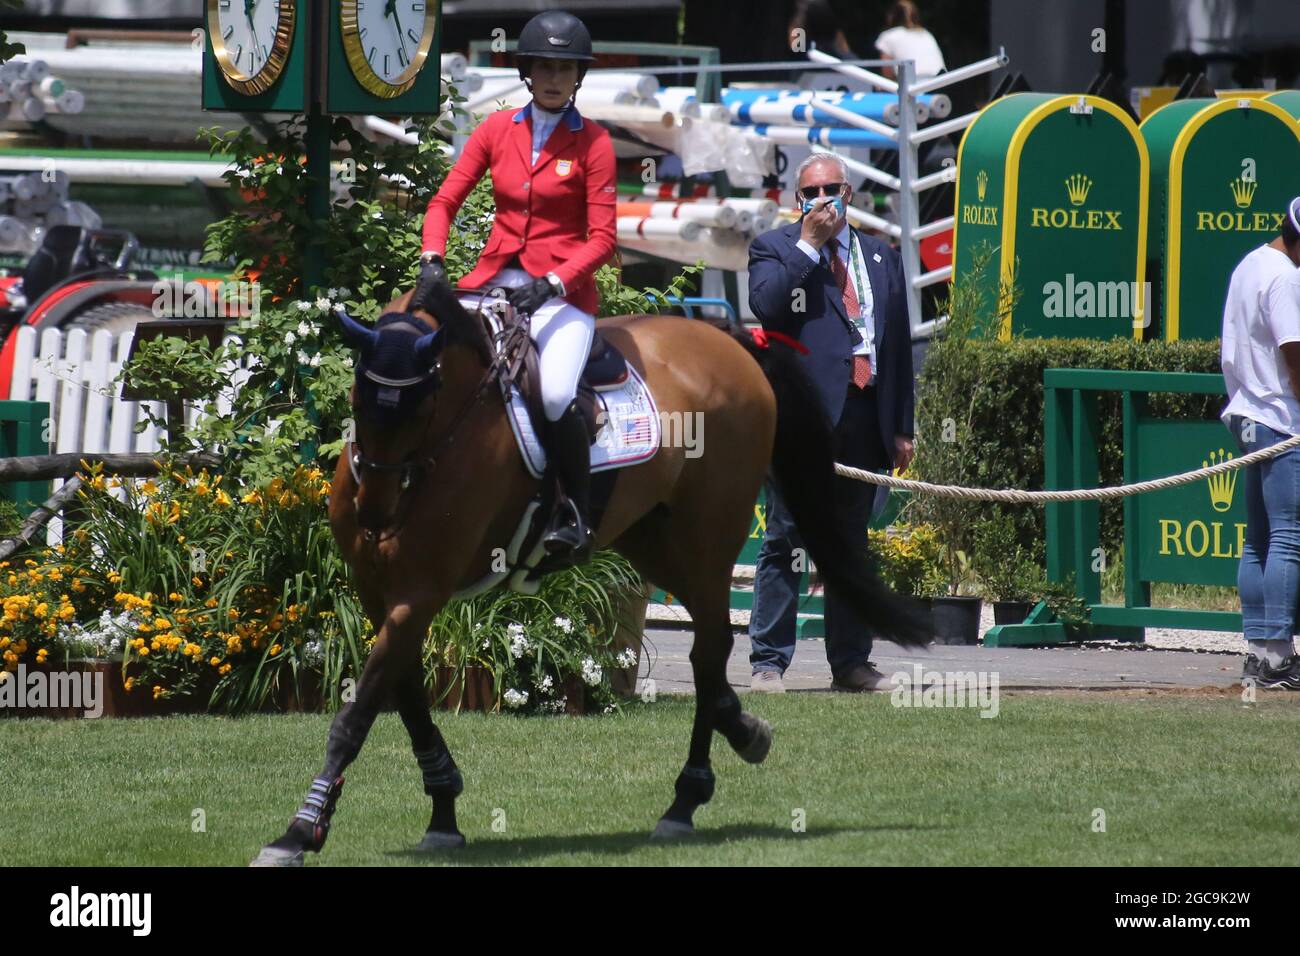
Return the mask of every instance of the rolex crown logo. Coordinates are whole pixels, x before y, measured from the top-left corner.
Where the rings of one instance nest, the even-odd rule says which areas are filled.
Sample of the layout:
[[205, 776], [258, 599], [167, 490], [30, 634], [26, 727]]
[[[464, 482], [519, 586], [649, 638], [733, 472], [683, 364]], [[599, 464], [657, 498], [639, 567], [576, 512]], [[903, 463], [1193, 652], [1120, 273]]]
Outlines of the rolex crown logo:
[[1065, 182], [1070, 203], [1075, 206], [1081, 206], [1086, 200], [1093, 183], [1091, 179], [1084, 174], [1076, 173], [1068, 178]]
[[1229, 183], [1236, 206], [1243, 209], [1250, 208], [1257, 186], [1257, 181], [1245, 181], [1240, 176]]
[[982, 169], [978, 173], [976, 178], [978, 202], [984, 202], [989, 178], [986, 171]]
[[[1233, 496], [1238, 475], [1238, 471], [1231, 471], [1208, 476], [1206, 480], [1208, 485], [1212, 506], [1216, 512], [1227, 512], [1231, 507]], [[1203, 468], [1230, 460], [1235, 456], [1225, 453], [1225, 449], [1219, 449], [1217, 453], [1210, 452], [1208, 461], [1203, 461]]]

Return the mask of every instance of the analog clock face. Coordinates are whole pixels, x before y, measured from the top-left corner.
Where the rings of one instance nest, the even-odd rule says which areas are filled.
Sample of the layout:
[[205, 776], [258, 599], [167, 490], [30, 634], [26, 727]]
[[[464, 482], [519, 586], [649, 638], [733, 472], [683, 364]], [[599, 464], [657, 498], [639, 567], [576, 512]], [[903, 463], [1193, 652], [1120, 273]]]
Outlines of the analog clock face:
[[273, 84], [283, 69], [292, 39], [294, 16], [294, 3], [290, 0], [208, 0], [208, 25], [217, 62], [228, 82], [241, 92], [253, 94], [262, 92]]
[[340, 15], [343, 40], [348, 61], [356, 78], [366, 90], [378, 96], [391, 97], [406, 92], [414, 83], [426, 60], [434, 38], [437, 0], [342, 0]]

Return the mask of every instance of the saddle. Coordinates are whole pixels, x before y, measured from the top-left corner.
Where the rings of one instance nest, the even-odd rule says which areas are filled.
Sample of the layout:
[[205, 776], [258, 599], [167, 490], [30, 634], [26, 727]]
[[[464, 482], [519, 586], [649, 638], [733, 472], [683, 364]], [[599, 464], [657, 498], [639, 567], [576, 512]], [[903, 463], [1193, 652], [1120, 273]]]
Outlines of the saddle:
[[[600, 430], [598, 392], [618, 389], [628, 383], [629, 373], [626, 358], [596, 329], [575, 397], [588, 428], [589, 440], [594, 443]], [[524, 399], [532, 424], [539, 434], [545, 434], [546, 423], [541, 397], [538, 349], [531, 336], [524, 336], [517, 359], [517, 368], [513, 368], [507, 384], [513, 384]], [[481, 289], [469, 290], [466, 294], [500, 299], [499, 293], [519, 288], [531, 282], [531, 277], [524, 269], [505, 267]], [[502, 335], [508, 335], [513, 324], [526, 325], [527, 320], [516, 314], [512, 308], [501, 311], [503, 324]], [[487, 330], [490, 337], [496, 333], [489, 324]]]

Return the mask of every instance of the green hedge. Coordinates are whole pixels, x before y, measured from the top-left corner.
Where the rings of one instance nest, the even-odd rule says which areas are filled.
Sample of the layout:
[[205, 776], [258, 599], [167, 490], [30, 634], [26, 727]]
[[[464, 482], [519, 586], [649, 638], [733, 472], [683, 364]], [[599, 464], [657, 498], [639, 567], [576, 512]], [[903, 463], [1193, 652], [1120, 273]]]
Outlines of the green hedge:
[[[1219, 341], [1137, 342], [1132, 340], [1032, 339], [1005, 341], [942, 335], [933, 342], [917, 380], [917, 451], [914, 469], [921, 481], [989, 488], [1043, 489], [1044, 369], [1053, 367], [1219, 373]], [[905, 518], [933, 523], [948, 530], [948, 546], [971, 554], [976, 523], [998, 505], [946, 501], [929, 496], [914, 496]], [[1099, 404], [1101, 484], [1122, 484], [1122, 425], [1120, 395], [1102, 395]], [[1155, 416], [1217, 418], [1225, 399], [1217, 396], [1152, 395], [1149, 408]], [[1044, 561], [1044, 512], [1042, 506], [1007, 506], [1016, 523], [1018, 539], [1040, 563]], [[1105, 502], [1101, 511], [1101, 542], [1107, 553], [1118, 556], [1122, 537], [1121, 503]], [[945, 422], [950, 441], [944, 443]]]

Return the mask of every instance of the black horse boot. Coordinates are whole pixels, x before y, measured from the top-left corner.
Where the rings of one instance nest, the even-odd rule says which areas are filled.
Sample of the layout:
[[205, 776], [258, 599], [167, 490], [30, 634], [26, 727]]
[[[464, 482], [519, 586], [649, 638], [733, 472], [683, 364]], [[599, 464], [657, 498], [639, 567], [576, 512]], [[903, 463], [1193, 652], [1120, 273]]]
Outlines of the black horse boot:
[[576, 563], [585, 560], [592, 546], [593, 536], [587, 522], [590, 478], [590, 437], [586, 423], [575, 400], [565, 410], [559, 419], [550, 425], [552, 453], [562, 495], [550, 527], [542, 541], [549, 554], [569, 552]]

